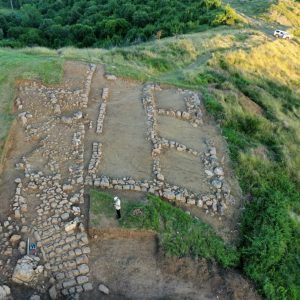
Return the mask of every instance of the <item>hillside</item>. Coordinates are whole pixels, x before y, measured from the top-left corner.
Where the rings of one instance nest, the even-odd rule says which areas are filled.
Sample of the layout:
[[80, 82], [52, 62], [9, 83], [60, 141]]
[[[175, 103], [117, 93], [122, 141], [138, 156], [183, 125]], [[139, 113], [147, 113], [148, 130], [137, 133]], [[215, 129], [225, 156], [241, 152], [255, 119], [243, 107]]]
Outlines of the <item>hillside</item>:
[[108, 47], [120, 45], [127, 45], [152, 39], [201, 30], [209, 27], [236, 23], [238, 18], [234, 11], [228, 6], [223, 5], [220, 0], [184, 1], [134, 1], [111, 1], [70, 1], [66, 2], [60, 1], [11, 1], [11, 10], [8, 9], [9, 5], [7, 1], [0, 1], [4, 9], [0, 13], [0, 26], [1, 30], [0, 39], [0, 45], [16, 47], [31, 46], [44, 46], [54, 48], [72, 45], [78, 47]]
[[[149, 206], [137, 206], [149, 214], [149, 219], [138, 224], [138, 228], [158, 230], [164, 250], [176, 256], [202, 256], [224, 267], [232, 267], [239, 270], [253, 282], [258, 292], [266, 299], [300, 299], [299, 263], [300, 243], [300, 104], [300, 40], [299, 36], [300, 16], [300, 2], [290, 0], [268, 1], [250, 1], [226, 0], [236, 11], [243, 23], [231, 27], [225, 26], [211, 27], [202, 32], [186, 33], [180, 30], [175, 37], [167, 37], [130, 46], [110, 49], [65, 47], [57, 50], [39, 47], [16, 49], [1, 48], [0, 53], [0, 131], [2, 161], [6, 158], [9, 148], [5, 143], [9, 128], [16, 116], [13, 101], [17, 95], [16, 86], [27, 80], [37, 80], [48, 86], [55, 86], [63, 81], [64, 67], [68, 61], [92, 63], [105, 66], [106, 72], [142, 83], [155, 82], [167, 87], [175, 87], [199, 92], [207, 112], [213, 117], [229, 149], [230, 162], [243, 193], [243, 201], [235, 225], [239, 233], [231, 239], [223, 235], [216, 223], [201, 215], [200, 219], [212, 224], [213, 230], [207, 229], [202, 223], [195, 225], [191, 234], [194, 238], [187, 241], [183, 238], [189, 234], [185, 230], [193, 221], [180, 214], [180, 210], [165, 207], [152, 199]], [[155, 223], [157, 214], [161, 214], [160, 220], [170, 214], [182, 222], [183, 233], [171, 221], [164, 231]], [[275, 39], [271, 34], [276, 27], [294, 33], [293, 40]], [[95, 195], [95, 199], [111, 199], [106, 195]], [[45, 45], [56, 48], [68, 44], [47, 44], [50, 40]], [[204, 241], [205, 247], [197, 246], [197, 240]], [[87, 45], [79, 44], [75, 46], [98, 46], [97, 42]], [[1, 223], [6, 213], [4, 208], [0, 216]], [[181, 239], [191, 247], [185, 248]], [[106, 142], [105, 134], [101, 141]], [[168, 35], [172, 35], [173, 26]]]

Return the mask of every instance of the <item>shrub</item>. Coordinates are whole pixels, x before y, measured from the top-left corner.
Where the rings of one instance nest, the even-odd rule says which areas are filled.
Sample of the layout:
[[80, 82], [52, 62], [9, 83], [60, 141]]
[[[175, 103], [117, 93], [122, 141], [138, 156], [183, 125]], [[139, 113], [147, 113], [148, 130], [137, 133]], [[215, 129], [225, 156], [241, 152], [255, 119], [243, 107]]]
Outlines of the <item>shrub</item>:
[[222, 104], [220, 104], [214, 96], [208, 93], [203, 94], [203, 98], [207, 111], [216, 117], [218, 119], [222, 119], [224, 115], [224, 110]]

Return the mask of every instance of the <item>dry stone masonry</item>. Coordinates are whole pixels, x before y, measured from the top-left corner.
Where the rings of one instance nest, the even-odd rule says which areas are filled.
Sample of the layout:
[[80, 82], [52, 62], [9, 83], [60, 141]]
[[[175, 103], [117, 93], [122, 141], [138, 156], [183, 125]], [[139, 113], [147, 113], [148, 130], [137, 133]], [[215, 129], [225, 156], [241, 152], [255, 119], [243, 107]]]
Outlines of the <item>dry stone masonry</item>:
[[[1, 256], [5, 259], [0, 261], [1, 273], [11, 278], [16, 283], [28, 285], [46, 293], [45, 287], [49, 288], [49, 295], [53, 300], [63, 297], [78, 298], [79, 293], [93, 289], [89, 279], [88, 257], [90, 250], [82, 210], [84, 203], [84, 148], [85, 130], [84, 113], [82, 109], [88, 105], [88, 98], [93, 74], [96, 66], [91, 64], [81, 90], [69, 91], [67, 86], [55, 89], [33, 82], [26, 83], [19, 88], [19, 97], [16, 101], [16, 107], [19, 111], [19, 121], [24, 130], [24, 140], [36, 144], [33, 149], [20, 158], [16, 165], [18, 175], [15, 179], [15, 194], [12, 200], [12, 206], [13, 218], [9, 217], [0, 228], [0, 237], [5, 243], [1, 243], [0, 250]], [[90, 174], [95, 172], [101, 156], [101, 143], [94, 146], [94, 152], [91, 162]], [[37, 256], [27, 255], [27, 239], [37, 244]], [[16, 252], [23, 256], [17, 261], [13, 269], [10, 258]], [[8, 289], [5, 294], [10, 295]]]
[[100, 106], [99, 116], [98, 117], [97, 122], [96, 133], [101, 134], [103, 132], [103, 128], [104, 120], [106, 112], [106, 103], [102, 103]]
[[[207, 142], [207, 149], [204, 153], [186, 146], [179, 141], [169, 140], [160, 136], [158, 132], [157, 115], [164, 115], [188, 122], [194, 127], [203, 125], [203, 115], [200, 96], [196, 92], [177, 90], [183, 95], [187, 111], [157, 108], [155, 92], [161, 90], [160, 86], [155, 84], [144, 84], [142, 91], [141, 102], [145, 110], [147, 126], [147, 141], [151, 143], [152, 169], [152, 180], [137, 179], [130, 176], [121, 178], [108, 176], [101, 173], [101, 162], [104, 155], [102, 141], [97, 138], [103, 131], [104, 120], [109, 103], [109, 95], [114, 83], [102, 89], [99, 115], [89, 120], [86, 109], [89, 105], [89, 95], [96, 66], [91, 64], [87, 69], [80, 89], [69, 88], [68, 84], [57, 87], [48, 87], [36, 82], [25, 82], [19, 87], [18, 96], [15, 102], [15, 107], [18, 112], [18, 120], [23, 132], [20, 138], [19, 146], [26, 142], [33, 147], [24, 146], [24, 154], [17, 158], [15, 167], [16, 171], [14, 194], [11, 200], [11, 215], [0, 224], [0, 273], [16, 283], [28, 285], [43, 293], [47, 293], [51, 299], [78, 299], [80, 293], [93, 289], [89, 276], [89, 242], [85, 226], [85, 188], [93, 186], [98, 188], [152, 193], [168, 200], [200, 207], [210, 214], [224, 215], [228, 205], [233, 204], [235, 200], [226, 179], [223, 162], [218, 159], [216, 146], [211, 142]], [[199, 161], [199, 169], [202, 163], [205, 167], [203, 171], [210, 189], [209, 193], [196, 193], [185, 188], [169, 184], [162, 171], [161, 164], [161, 155], [171, 149], [191, 155]], [[37, 256], [27, 255], [27, 239], [37, 244]], [[0, 299], [9, 298], [11, 294], [8, 286], [0, 284]], [[91, 156], [85, 155], [85, 146], [87, 140], [92, 144]], [[109, 81], [118, 80], [113, 74], [104, 76]], [[105, 286], [101, 286], [100, 292], [107, 294], [110, 292]], [[96, 122], [96, 131], [86, 131], [87, 128], [92, 128]], [[17, 255], [18, 260], [12, 261], [12, 255]], [[87, 134], [93, 137], [87, 139]], [[39, 295], [33, 295], [35, 300]]]
[[201, 101], [198, 93], [197, 93], [190, 91], [183, 90], [179, 90], [178, 93], [183, 94], [185, 94], [184, 99], [186, 106], [187, 111], [183, 111], [171, 109], [158, 108], [157, 110], [157, 114], [159, 115], [173, 117], [181, 120], [188, 121], [192, 124], [193, 127], [197, 127], [202, 124], [203, 124], [203, 115], [201, 107]]
[[96, 174], [97, 166], [100, 164], [102, 155], [102, 143], [100, 143], [94, 142], [92, 146], [92, 155], [91, 159], [89, 163], [88, 170], [88, 175], [89, 175], [94, 178], [95, 178]]
[[[194, 205], [204, 209], [212, 215], [217, 214], [223, 215], [228, 204], [234, 203], [234, 199], [230, 192], [229, 185], [225, 182], [223, 169], [218, 161], [216, 154], [216, 148], [212, 146], [209, 147], [209, 153], [203, 154], [176, 141], [170, 141], [159, 136], [157, 130], [157, 114], [166, 115], [190, 122], [193, 127], [197, 127], [203, 123], [203, 116], [199, 94], [192, 92], [179, 90], [180, 93], [185, 94], [184, 99], [188, 110], [183, 112], [157, 108], [157, 106], [153, 92], [161, 90], [160, 86], [153, 84], [146, 84], [143, 88], [142, 101], [146, 114], [148, 127], [147, 136], [152, 146], [153, 171], [154, 178], [152, 181], [142, 180], [138, 180], [131, 177], [119, 178], [113, 178], [109, 176], [93, 177], [87, 175], [86, 184], [105, 189], [136, 191], [140, 191], [152, 193], [171, 201], [177, 201], [190, 205]], [[207, 182], [211, 187], [211, 193], [205, 194], [194, 193], [183, 187], [174, 186], [168, 183], [162, 173], [160, 162], [160, 154], [169, 148], [173, 148], [180, 152], [185, 152], [198, 158], [200, 167], [200, 161], [202, 160], [207, 169], [204, 170], [207, 178]]]
[[96, 65], [93, 64], [89, 64], [89, 70], [87, 71], [87, 75], [86, 79], [84, 83], [83, 93], [82, 94], [82, 107], [85, 108], [87, 107], [88, 103], [89, 95], [91, 87], [91, 83], [93, 75], [96, 69]]

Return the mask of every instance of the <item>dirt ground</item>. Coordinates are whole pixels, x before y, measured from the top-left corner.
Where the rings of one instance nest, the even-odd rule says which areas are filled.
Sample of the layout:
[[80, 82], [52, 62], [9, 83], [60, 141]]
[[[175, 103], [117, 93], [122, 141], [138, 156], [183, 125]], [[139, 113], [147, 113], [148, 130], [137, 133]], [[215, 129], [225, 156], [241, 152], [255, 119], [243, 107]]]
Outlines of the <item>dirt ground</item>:
[[204, 166], [200, 158], [187, 154], [188, 153], [179, 152], [173, 149], [166, 149], [161, 156], [161, 165], [162, 171], [167, 181], [174, 185], [183, 186], [190, 190], [194, 192], [201, 193], [207, 193], [210, 191], [210, 187], [207, 181], [204, 171]]
[[205, 141], [209, 139], [218, 139], [219, 134], [214, 126], [209, 125], [211, 124], [206, 124], [200, 127], [195, 128], [191, 127], [193, 126], [188, 122], [166, 116], [158, 116], [158, 129], [160, 136], [169, 140], [176, 141], [185, 145], [197, 151], [201, 152], [205, 151]]
[[210, 263], [203, 259], [198, 260], [166, 258], [160, 251], [158, 245], [156, 235], [147, 233], [143, 236], [128, 232], [127, 235], [120, 231], [118, 236], [117, 232], [107, 233], [104, 238], [91, 240], [91, 277], [96, 287], [100, 284], [105, 284], [110, 290], [109, 296], [103, 295], [97, 288], [80, 299], [110, 299], [179, 299], [214, 299], [235, 300], [245, 299], [249, 300], [260, 299], [255, 293], [253, 288], [238, 272], [219, 269], [215, 264]]
[[101, 174], [117, 177], [131, 176], [138, 179], [151, 179], [152, 165], [150, 144], [146, 139], [146, 135], [147, 129], [145, 113], [141, 101], [141, 85], [120, 80], [111, 86], [111, 95], [108, 104], [104, 127], [104, 132], [101, 138], [103, 145], [104, 156], [101, 168]]
[[157, 104], [158, 107], [168, 109], [173, 109], [183, 111], [187, 110], [186, 109], [184, 98], [185, 94], [179, 92], [175, 89], [171, 88], [167, 89], [164, 89], [160, 91], [155, 91], [155, 96]]
[[69, 89], [74, 91], [83, 88], [83, 81], [84, 83], [86, 73], [88, 69], [88, 65], [84, 63], [72, 61], [67, 61], [64, 65], [64, 73], [62, 85], [64, 86], [68, 86]]

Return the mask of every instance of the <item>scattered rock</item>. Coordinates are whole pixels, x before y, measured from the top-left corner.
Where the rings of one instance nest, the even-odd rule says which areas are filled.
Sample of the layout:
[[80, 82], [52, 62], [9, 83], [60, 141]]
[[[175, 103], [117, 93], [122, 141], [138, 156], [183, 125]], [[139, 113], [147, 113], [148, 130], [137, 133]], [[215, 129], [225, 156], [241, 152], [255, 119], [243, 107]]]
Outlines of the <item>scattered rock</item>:
[[83, 287], [85, 291], [89, 291], [93, 290], [93, 288], [92, 283], [85, 283], [83, 286]]
[[106, 74], [105, 77], [108, 81], [109, 80], [113, 81], [117, 80], [117, 77], [114, 75], [110, 74]]
[[56, 104], [54, 107], [54, 114], [61, 114], [61, 109], [60, 105]]
[[0, 285], [0, 300], [3, 300], [7, 298], [11, 295], [11, 291], [9, 287], [5, 285]]
[[68, 232], [75, 230], [75, 227], [76, 229], [78, 222], [79, 224], [79, 221], [76, 217], [75, 219], [65, 224], [65, 231]]
[[219, 176], [224, 176], [224, 172], [222, 167], [217, 167], [214, 169], [214, 173]]
[[99, 287], [99, 291], [107, 295], [109, 294], [109, 288], [103, 284], [100, 284]]
[[215, 176], [214, 175], [214, 173], [213, 172], [209, 170], [205, 170], [206, 175], [209, 177]]
[[21, 239], [21, 235], [13, 234], [15, 235], [12, 235], [10, 239], [10, 243], [13, 245], [16, 245]]

